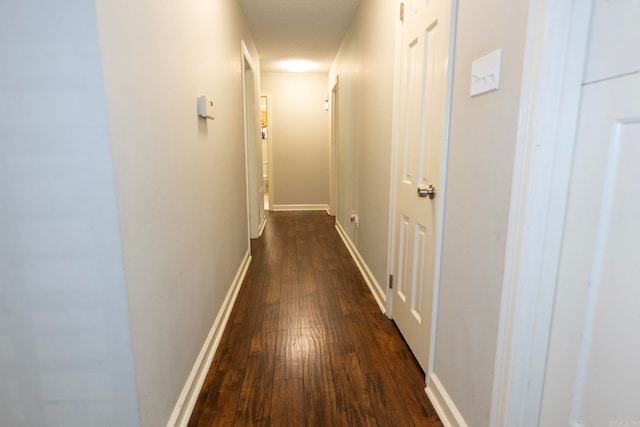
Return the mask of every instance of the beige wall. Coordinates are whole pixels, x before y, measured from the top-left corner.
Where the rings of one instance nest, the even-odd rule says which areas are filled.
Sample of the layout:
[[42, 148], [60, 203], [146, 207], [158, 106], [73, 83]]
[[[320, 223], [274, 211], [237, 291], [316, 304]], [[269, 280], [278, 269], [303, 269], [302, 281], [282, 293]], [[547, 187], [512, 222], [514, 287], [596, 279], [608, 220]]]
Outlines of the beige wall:
[[[387, 284], [387, 261], [390, 177], [390, 161], [392, 141], [393, 81], [395, 27], [397, 15], [396, 5], [391, 1], [363, 0], [335, 59], [330, 72], [330, 88], [334, 85], [338, 75], [339, 85], [338, 183], [338, 204], [337, 221], [341, 224], [384, 290]], [[359, 213], [360, 224], [358, 229], [348, 221], [351, 209]]]
[[[453, 91], [442, 258], [440, 292], [438, 307], [436, 353], [434, 371], [467, 422], [474, 425], [488, 425], [489, 417], [501, 287], [505, 253], [505, 246], [514, 154], [518, 121], [519, 102], [528, 2], [513, 2], [506, 0], [493, 0], [480, 3], [468, 0], [460, 0], [455, 46]], [[503, 48], [500, 90], [471, 98], [469, 94], [471, 62], [499, 48]]]
[[327, 73], [262, 73], [261, 78], [261, 91], [270, 93], [271, 111], [269, 137], [272, 148], [273, 173], [271, 194], [274, 209], [284, 206], [301, 205], [317, 205], [326, 206], [329, 202], [329, 150], [330, 146], [329, 123], [329, 112], [324, 109], [324, 96], [327, 91]]
[[[235, 0], [205, 2], [190, 0], [170, 4], [151, 1], [97, 0], [97, 10], [117, 196], [141, 422], [144, 427], [165, 426], [248, 247], [241, 67], [241, 39], [245, 40], [257, 67], [257, 54], [247, 30], [241, 9]], [[196, 97], [207, 94], [215, 103], [216, 120], [203, 120], [196, 115]]]

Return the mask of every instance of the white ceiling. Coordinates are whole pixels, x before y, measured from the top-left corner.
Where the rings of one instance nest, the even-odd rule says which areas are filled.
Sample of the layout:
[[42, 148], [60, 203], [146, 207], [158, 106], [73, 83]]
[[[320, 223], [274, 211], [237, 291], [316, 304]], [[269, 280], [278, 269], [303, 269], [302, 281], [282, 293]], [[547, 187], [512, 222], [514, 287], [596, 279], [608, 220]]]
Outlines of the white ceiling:
[[239, 0], [244, 12], [259, 54], [262, 71], [284, 71], [279, 62], [286, 60], [304, 60], [311, 61], [316, 65], [309, 71], [328, 71], [353, 16], [361, 0]]

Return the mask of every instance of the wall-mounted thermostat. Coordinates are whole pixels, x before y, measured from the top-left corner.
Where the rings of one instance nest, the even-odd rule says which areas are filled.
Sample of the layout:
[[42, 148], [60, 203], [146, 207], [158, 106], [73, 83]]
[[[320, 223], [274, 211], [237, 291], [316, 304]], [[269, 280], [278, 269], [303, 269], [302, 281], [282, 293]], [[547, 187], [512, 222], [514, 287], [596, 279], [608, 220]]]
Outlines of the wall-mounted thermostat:
[[202, 96], [198, 98], [198, 113], [199, 117], [215, 119], [214, 112], [213, 101], [206, 96]]

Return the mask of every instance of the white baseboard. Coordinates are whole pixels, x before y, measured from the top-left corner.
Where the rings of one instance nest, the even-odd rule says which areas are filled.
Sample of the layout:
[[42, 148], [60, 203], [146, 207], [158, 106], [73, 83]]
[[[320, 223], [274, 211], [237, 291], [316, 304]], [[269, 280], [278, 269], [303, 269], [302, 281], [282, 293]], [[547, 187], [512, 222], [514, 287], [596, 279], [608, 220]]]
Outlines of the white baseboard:
[[263, 233], [267, 223], [268, 219], [267, 215], [264, 215], [264, 216], [260, 225], [258, 235], [261, 236], [262, 236]]
[[313, 211], [319, 210], [326, 211], [330, 210], [327, 204], [293, 204], [291, 205], [273, 205], [273, 211]]
[[350, 239], [347, 234], [338, 221], [337, 220], [335, 226], [340, 236], [359, 269], [364, 279], [371, 291], [383, 314], [386, 313], [386, 296], [380, 285], [376, 280], [373, 274], [360, 254], [358, 250]]
[[427, 395], [439, 417], [445, 427], [467, 427], [467, 425], [459, 411], [439, 380], [435, 373], [431, 373], [428, 377], [427, 386], [425, 389]]
[[239, 290], [246, 275], [251, 259], [250, 250], [247, 251], [228, 291], [226, 297], [189, 375], [168, 422], [166, 427], [185, 427], [188, 423], [191, 415], [208, 372], [236, 299]]

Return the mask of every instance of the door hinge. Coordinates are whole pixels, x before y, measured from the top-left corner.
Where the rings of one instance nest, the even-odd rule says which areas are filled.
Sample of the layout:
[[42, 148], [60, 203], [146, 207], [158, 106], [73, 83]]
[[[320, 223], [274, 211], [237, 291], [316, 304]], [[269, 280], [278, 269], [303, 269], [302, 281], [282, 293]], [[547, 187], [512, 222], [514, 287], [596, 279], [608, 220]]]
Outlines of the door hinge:
[[389, 278], [389, 289], [393, 289], [393, 275], [390, 275]]
[[404, 6], [405, 6], [404, 2], [401, 2], [400, 5], [399, 17], [402, 23], [403, 21], [404, 23]]

